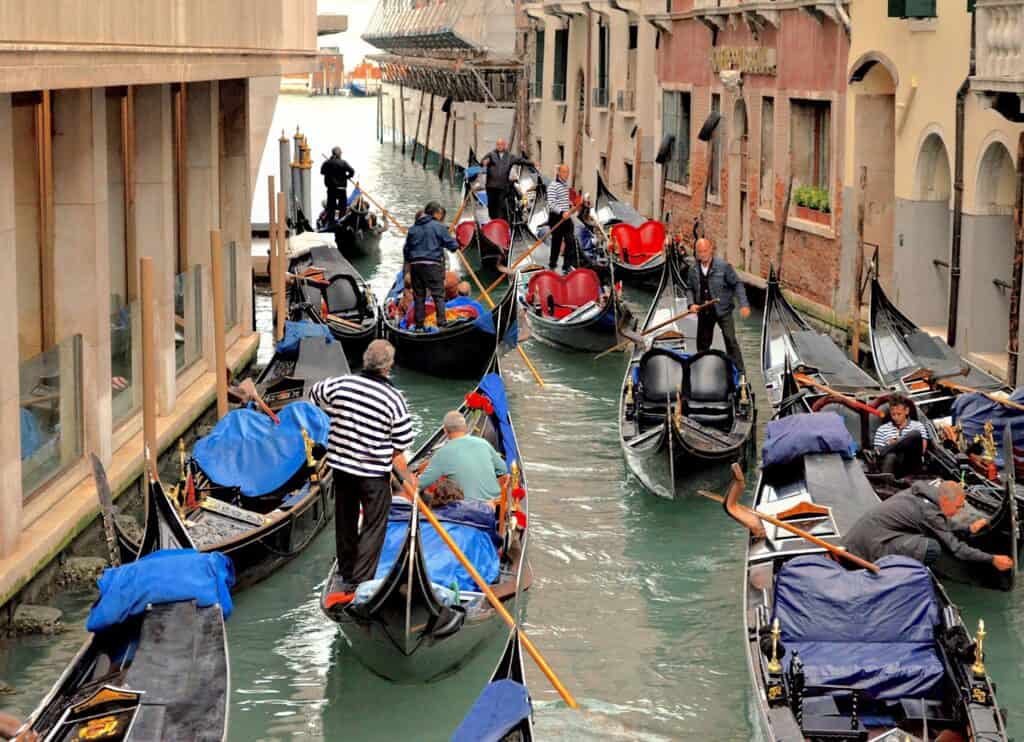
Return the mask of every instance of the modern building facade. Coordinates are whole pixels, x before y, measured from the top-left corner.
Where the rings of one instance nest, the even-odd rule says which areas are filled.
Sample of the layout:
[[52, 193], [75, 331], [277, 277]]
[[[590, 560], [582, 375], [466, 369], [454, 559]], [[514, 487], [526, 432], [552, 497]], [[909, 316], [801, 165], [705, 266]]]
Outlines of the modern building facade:
[[0, 360], [0, 512], [0, 605], [96, 517], [97, 504], [86, 455], [94, 452], [107, 467], [114, 493], [130, 485], [142, 471], [139, 306], [139, 259], [151, 258], [154, 269], [159, 447], [167, 447], [210, 404], [214, 393], [210, 230], [223, 234], [229, 363], [237, 368], [253, 355], [259, 339], [253, 331], [249, 223], [255, 175], [272, 116], [282, 74], [309, 71], [316, 65], [316, 0], [251, 0], [241, 14], [236, 3], [220, 0], [197, 3], [162, 0], [98, 0], [89, 4], [43, 0], [0, 14], [0, 220], [0, 242], [8, 268], [0, 277], [7, 352]]

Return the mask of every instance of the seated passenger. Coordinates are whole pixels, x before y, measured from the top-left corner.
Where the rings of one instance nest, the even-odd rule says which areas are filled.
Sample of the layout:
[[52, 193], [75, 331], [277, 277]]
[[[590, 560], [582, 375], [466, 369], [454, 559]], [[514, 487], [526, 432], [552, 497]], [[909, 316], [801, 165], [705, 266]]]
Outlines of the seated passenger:
[[[960, 561], [990, 564], [1000, 571], [1012, 569], [1013, 560], [1007, 555], [992, 555], [968, 545], [955, 533], [951, 522], [964, 506], [966, 497], [963, 489], [955, 482], [945, 481], [937, 486], [924, 482], [918, 482], [881, 503], [863, 515], [846, 534], [843, 541], [848, 551], [870, 561], [892, 554], [904, 555], [918, 560], [927, 566], [934, 564], [945, 549]], [[983, 518], [969, 524], [968, 533], [976, 533], [987, 525], [987, 520]]]
[[468, 281], [460, 281], [457, 286], [457, 295], [460, 297], [470, 297], [471, 293], [471, 287]]
[[445, 275], [444, 286], [445, 296], [446, 300], [452, 300], [458, 296], [458, 290], [459, 280], [457, 274], [452, 271], [447, 271]]
[[432, 457], [426, 469], [419, 479], [420, 488], [426, 488], [444, 477], [454, 481], [461, 489], [467, 501], [485, 501], [500, 497], [501, 489], [508, 476], [508, 468], [503, 458], [484, 438], [468, 435], [468, 426], [465, 417], [457, 410], [445, 414], [443, 424], [448, 440]]
[[927, 429], [920, 421], [910, 419], [910, 402], [903, 395], [893, 395], [889, 403], [889, 415], [890, 421], [880, 426], [876, 431], [873, 442], [881, 471], [900, 478], [916, 472], [920, 469], [923, 454], [927, 447], [929, 437]]

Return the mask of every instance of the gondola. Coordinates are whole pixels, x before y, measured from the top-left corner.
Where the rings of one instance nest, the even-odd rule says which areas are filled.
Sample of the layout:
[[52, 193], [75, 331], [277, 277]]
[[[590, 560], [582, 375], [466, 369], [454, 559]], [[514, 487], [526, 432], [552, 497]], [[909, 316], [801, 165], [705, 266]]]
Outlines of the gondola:
[[864, 393], [876, 397], [884, 391], [878, 382], [847, 357], [830, 336], [811, 327], [788, 302], [781, 289], [778, 277], [772, 267], [769, 275], [763, 318], [761, 342], [761, 364], [763, 376], [772, 406], [777, 407], [781, 399], [784, 370], [787, 358], [794, 369], [835, 390], [849, 394]]
[[956, 392], [929, 382], [946, 379], [954, 383], [986, 391], [1009, 391], [1002, 381], [975, 366], [959, 355], [942, 339], [934, 336], [918, 327], [897, 308], [886, 295], [874, 271], [871, 282], [871, 296], [869, 332], [876, 373], [881, 384], [885, 387], [908, 395], [914, 399], [925, 414], [934, 419], [949, 415]]
[[643, 331], [663, 325], [651, 338], [650, 348], [642, 342], [635, 344], [623, 381], [619, 409], [620, 442], [629, 468], [650, 491], [674, 499], [677, 482], [697, 468], [745, 457], [753, 435], [756, 413], [751, 386], [721, 350], [722, 340], [717, 327], [713, 348], [702, 353], [696, 350], [697, 317], [692, 315], [668, 322], [684, 312], [695, 302], [683, 279], [677, 261], [672, 259], [665, 264], [659, 289], [642, 326]]
[[464, 188], [471, 197], [470, 202], [465, 211], [466, 217], [478, 223], [486, 223], [490, 218], [486, 190], [484, 186], [486, 175], [481, 165], [474, 148], [470, 146], [467, 158], [467, 167], [464, 173]]
[[546, 208], [546, 202], [544, 178], [534, 165], [518, 165], [518, 175], [513, 182], [513, 188], [515, 195], [515, 201], [511, 216], [513, 226], [523, 223], [529, 225], [531, 217], [535, 212], [539, 200], [543, 200]]
[[334, 337], [339, 340], [351, 367], [362, 366], [362, 355], [369, 344], [378, 334], [379, 308], [372, 290], [359, 271], [319, 234], [305, 233], [289, 240], [289, 273], [303, 278], [292, 281], [289, 291], [289, 308], [294, 318], [309, 317], [326, 323]]
[[511, 631], [500, 660], [488, 683], [452, 736], [450, 742], [477, 742], [484, 739], [500, 742], [533, 742], [532, 703], [526, 683], [518, 627]]
[[[743, 612], [748, 666], [754, 690], [756, 726], [761, 737], [782, 742], [829, 739], [850, 742], [872, 739], [931, 740], [943, 729], [955, 730], [965, 739], [1008, 739], [993, 685], [977, 660], [960, 612], [928, 569], [915, 560], [892, 555], [879, 560], [880, 574], [851, 569], [824, 555], [821, 548], [765, 522], [765, 536], [750, 535], [745, 559]], [[839, 546], [843, 535], [878, 499], [857, 462], [837, 453], [813, 453], [761, 472], [752, 506]], [[804, 403], [791, 396], [779, 414], [802, 412]], [[737, 486], [726, 500], [726, 512], [733, 516], [732, 507], [741, 490]]]
[[563, 276], [551, 270], [536, 271], [530, 275], [522, 302], [532, 335], [544, 342], [566, 350], [597, 352], [605, 349], [618, 342], [618, 329], [629, 323], [631, 316], [617, 288], [603, 283], [598, 273], [588, 268], [578, 268]]
[[[396, 361], [402, 367], [448, 379], [478, 378], [487, 368], [492, 356], [507, 340], [517, 341], [516, 276], [510, 277], [506, 293], [502, 297], [492, 291], [491, 296], [496, 303], [494, 309], [487, 309], [477, 302], [466, 300], [458, 302], [467, 315], [457, 320], [450, 319], [447, 328], [432, 327], [427, 332], [417, 332], [412, 329], [412, 306], [406, 307], [404, 316], [400, 313], [402, 286], [400, 275], [389, 296], [382, 324], [383, 336], [393, 344], [396, 350]], [[448, 302], [449, 310], [456, 306], [456, 302]]]
[[512, 239], [512, 228], [504, 219], [494, 219], [483, 222], [466, 219], [459, 222], [455, 229], [455, 237], [463, 253], [474, 268], [491, 274], [497, 274], [499, 265], [508, 265]]
[[[338, 576], [335, 562], [321, 593], [321, 606], [325, 614], [338, 624], [356, 657], [373, 672], [385, 678], [402, 681], [427, 681], [454, 671], [506, 624], [481, 594], [453, 575], [450, 584], [438, 585], [430, 579], [428, 561], [450, 556], [432, 528], [419, 517], [418, 506], [399, 496], [397, 485], [389, 519], [385, 551], [375, 580], [361, 585], [352, 604], [329, 607], [327, 597]], [[495, 517], [495, 510], [486, 504], [457, 502], [437, 509], [435, 514], [456, 538], [469, 539], [462, 549], [487, 554], [498, 543], [498, 564], [487, 563], [497, 578], [491, 580], [492, 590], [514, 616], [520, 592], [529, 588], [533, 577], [527, 561], [529, 489], [520, 459], [496, 356], [482, 380], [460, 408], [470, 424], [470, 434], [484, 436], [504, 457], [513, 473], [506, 495], [505, 518]], [[446, 438], [443, 429], [438, 429], [413, 456], [408, 467], [418, 471]], [[477, 564], [479, 570], [486, 574], [488, 569]]]
[[606, 186], [600, 172], [597, 176], [597, 193], [593, 210], [594, 217], [609, 234], [612, 244], [608, 252], [613, 263], [616, 278], [629, 284], [644, 287], [657, 287], [665, 261], [665, 225], [655, 220], [647, 220], [629, 205], [615, 197]]
[[307, 398], [314, 384], [324, 379], [349, 373], [349, 365], [341, 345], [331, 334], [327, 326], [312, 320], [299, 322], [287, 322], [285, 339], [276, 344], [274, 354], [256, 379], [256, 387], [262, 399], [272, 410], [277, 411], [295, 400]]
[[[246, 408], [231, 411], [205, 438], [198, 440], [190, 458], [181, 445], [179, 480], [172, 493], [197, 549], [203, 552], [221, 552], [232, 559], [236, 572], [236, 591], [262, 580], [303, 551], [335, 515], [332, 470], [326, 464], [326, 438], [329, 425], [325, 415], [306, 401], [296, 401], [281, 409], [279, 425], [260, 413]], [[131, 561], [139, 551], [139, 544], [115, 522], [115, 529], [122, 560]]]
[[373, 211], [367, 199], [363, 197], [357, 187], [349, 199], [347, 210], [334, 227], [334, 233], [338, 249], [344, 254], [356, 258], [372, 256], [379, 250], [381, 236], [386, 230], [384, 220]]
[[[28, 728], [37, 731], [40, 740], [120, 740], [132, 742], [179, 739], [211, 741], [227, 739], [230, 676], [224, 616], [220, 603], [199, 608], [195, 600], [148, 605], [143, 613], [90, 635], [44, 700], [29, 717]], [[141, 555], [149, 555], [161, 549], [186, 549], [194, 547], [188, 533], [167, 500], [158, 481], [148, 485], [146, 525]]]

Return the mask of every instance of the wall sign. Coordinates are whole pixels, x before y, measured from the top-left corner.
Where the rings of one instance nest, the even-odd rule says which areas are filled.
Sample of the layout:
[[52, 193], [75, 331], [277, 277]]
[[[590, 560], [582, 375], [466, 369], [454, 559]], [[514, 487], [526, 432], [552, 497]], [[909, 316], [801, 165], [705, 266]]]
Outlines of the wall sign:
[[769, 75], [777, 75], [776, 50], [770, 47], [734, 47], [722, 46], [713, 48], [710, 55], [712, 68], [716, 73], [722, 70], [737, 70], [748, 74]]

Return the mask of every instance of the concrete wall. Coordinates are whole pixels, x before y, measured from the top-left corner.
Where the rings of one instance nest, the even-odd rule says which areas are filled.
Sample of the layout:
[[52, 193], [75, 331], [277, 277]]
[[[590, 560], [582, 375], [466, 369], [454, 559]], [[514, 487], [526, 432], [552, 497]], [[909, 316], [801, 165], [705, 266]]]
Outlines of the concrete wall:
[[932, 260], [949, 261], [952, 216], [948, 203], [943, 201], [918, 201], [907, 199], [895, 199], [895, 221], [896, 243], [893, 278], [889, 295], [905, 313], [923, 326], [944, 329], [948, 309], [949, 269], [934, 264]]
[[994, 285], [994, 277], [1009, 282], [1009, 272], [1006, 267], [1012, 263], [1013, 243], [1013, 218], [1004, 215], [984, 216], [966, 215], [963, 224], [963, 242], [972, 247], [964, 253], [960, 306], [959, 349], [964, 353], [992, 353], [1005, 354], [1008, 336], [1009, 292]]

